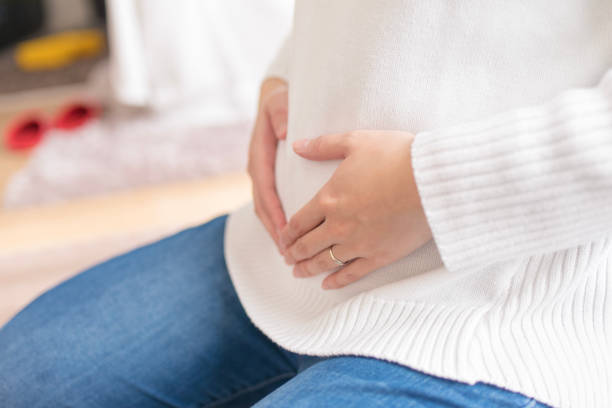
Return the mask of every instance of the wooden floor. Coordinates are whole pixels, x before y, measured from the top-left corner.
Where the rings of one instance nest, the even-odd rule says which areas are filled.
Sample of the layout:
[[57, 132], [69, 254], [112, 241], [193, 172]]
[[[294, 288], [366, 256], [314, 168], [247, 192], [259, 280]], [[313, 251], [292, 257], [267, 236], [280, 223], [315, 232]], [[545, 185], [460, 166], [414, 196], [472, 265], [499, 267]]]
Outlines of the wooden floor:
[[[235, 173], [202, 180], [163, 185], [73, 201], [62, 204], [18, 210], [0, 210], [0, 326], [38, 294], [88, 266], [112, 256], [184, 228], [201, 223], [215, 216], [229, 211], [250, 200], [250, 183], [246, 173]], [[28, 154], [8, 152], [2, 147], [0, 151], [0, 192], [3, 192], [9, 177], [27, 162]], [[2, 101], [0, 97], [0, 127], [4, 128], [5, 122], [13, 116], [12, 112], [2, 111]], [[52, 110], [54, 104], [48, 104], [41, 109]]]

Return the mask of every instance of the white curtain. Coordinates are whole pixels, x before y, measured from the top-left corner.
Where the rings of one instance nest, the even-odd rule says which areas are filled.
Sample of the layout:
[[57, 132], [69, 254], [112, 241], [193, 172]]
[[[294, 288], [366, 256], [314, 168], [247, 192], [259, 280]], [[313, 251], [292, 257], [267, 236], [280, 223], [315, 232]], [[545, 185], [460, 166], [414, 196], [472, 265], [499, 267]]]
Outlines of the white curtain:
[[122, 104], [159, 110], [189, 107], [210, 118], [211, 123], [229, 122], [253, 115], [258, 85], [266, 68], [291, 24], [292, 0], [107, 0], [111, 59], [110, 68], [110, 82], [113, 99]]

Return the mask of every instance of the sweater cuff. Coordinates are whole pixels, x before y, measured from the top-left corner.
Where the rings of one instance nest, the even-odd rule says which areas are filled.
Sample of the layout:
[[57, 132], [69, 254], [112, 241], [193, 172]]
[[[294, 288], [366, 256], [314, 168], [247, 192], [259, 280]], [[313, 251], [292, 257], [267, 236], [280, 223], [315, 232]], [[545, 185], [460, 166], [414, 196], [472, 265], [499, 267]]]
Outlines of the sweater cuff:
[[610, 135], [612, 131], [612, 109], [607, 95], [601, 92], [577, 90], [566, 94], [551, 103], [531, 108], [519, 109], [484, 120], [417, 134], [412, 147], [412, 157], [416, 183], [428, 221], [445, 266], [451, 271], [474, 270], [498, 262], [562, 249], [588, 242], [597, 234], [603, 234], [611, 227], [612, 171]]
[[[493, 242], [506, 228], [506, 219], [521, 220], [521, 205], [508, 207], [512, 195], [518, 192], [512, 173], [514, 149], [508, 147], [518, 130], [516, 113], [435, 131], [428, 131], [417, 134], [412, 147], [412, 156], [415, 178], [425, 213], [444, 264], [450, 271], [461, 271], [480, 266], [485, 266], [495, 261], [494, 257], [499, 256], [499, 251], [492, 251], [492, 246], [497, 246], [498, 242]], [[532, 111], [531, 116], [536, 120], [542, 116], [542, 112]]]

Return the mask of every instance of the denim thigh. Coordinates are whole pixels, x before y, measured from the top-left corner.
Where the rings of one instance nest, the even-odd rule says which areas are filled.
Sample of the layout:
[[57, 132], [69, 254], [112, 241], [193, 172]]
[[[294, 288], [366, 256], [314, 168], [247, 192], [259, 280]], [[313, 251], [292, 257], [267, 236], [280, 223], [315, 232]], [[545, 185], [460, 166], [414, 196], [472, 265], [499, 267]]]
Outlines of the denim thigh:
[[546, 406], [523, 395], [482, 383], [477, 383], [472, 385], [428, 375], [413, 369], [378, 359], [352, 356], [341, 356], [319, 361], [278, 388], [257, 404], [255, 408], [280, 407], [300, 408], [305, 407], [332, 407], [355, 408], [367, 407], [404, 408], [542, 408]]
[[252, 325], [241, 306], [227, 272], [223, 251], [223, 237], [226, 215], [113, 259], [83, 272], [47, 292], [31, 303], [0, 330], [0, 407], [152, 407], [249, 406], [294, 375], [299, 367], [299, 357], [279, 348]]

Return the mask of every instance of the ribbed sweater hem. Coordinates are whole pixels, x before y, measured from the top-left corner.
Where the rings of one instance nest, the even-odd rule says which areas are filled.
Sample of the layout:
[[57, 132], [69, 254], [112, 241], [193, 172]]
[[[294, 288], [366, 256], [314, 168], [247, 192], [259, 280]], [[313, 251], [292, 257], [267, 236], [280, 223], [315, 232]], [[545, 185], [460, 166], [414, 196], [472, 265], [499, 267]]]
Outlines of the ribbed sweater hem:
[[[568, 384], [566, 376], [574, 370], [580, 370], [587, 382], [606, 384], [607, 378], [593, 378], [594, 371], [606, 376], [609, 351], [601, 333], [593, 333], [593, 329], [576, 320], [575, 336], [563, 338], [567, 323], [561, 316], [565, 309], [564, 305], [555, 305], [550, 298], [533, 296], [530, 303], [514, 311], [510, 305], [517, 300], [510, 294], [527, 291], [524, 274], [518, 273], [509, 285], [507, 298], [482, 306], [435, 303], [409, 300], [389, 299], [375, 289], [342, 301], [327, 297], [326, 292], [319, 289], [320, 279], [294, 280], [292, 285], [277, 283], [289, 278], [278, 274], [282, 270], [290, 277], [290, 267], [281, 267], [282, 261], [271, 241], [258, 242], [256, 254], [247, 250], [254, 244], [249, 238], [264, 232], [253, 212], [252, 206], [248, 205], [230, 215], [226, 228], [225, 249], [229, 272], [239, 297], [251, 321], [275, 343], [292, 352], [316, 356], [354, 355], [381, 359], [403, 365], [430, 375], [467, 383], [484, 382], [531, 397], [553, 406], [570, 406], [603, 407], [600, 401], [610, 401], [606, 394], [593, 398], [583, 387], [559, 389], [557, 384]], [[611, 246], [605, 241], [561, 255], [553, 255], [505, 265], [516, 270], [535, 272], [573, 261], [589, 251], [595, 260]], [[588, 290], [598, 283], [602, 294], [607, 286], [605, 279], [608, 262], [601, 265], [582, 265], [602, 270], [585, 284]], [[574, 356], [580, 356], [598, 369], [588, 370]], [[559, 333], [562, 342], [550, 337], [550, 333]], [[593, 345], [592, 338], [600, 342]]]

